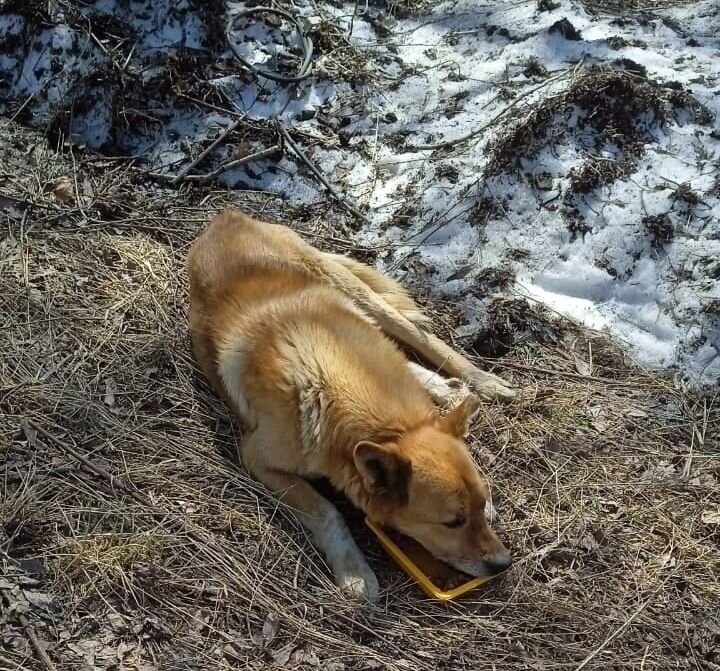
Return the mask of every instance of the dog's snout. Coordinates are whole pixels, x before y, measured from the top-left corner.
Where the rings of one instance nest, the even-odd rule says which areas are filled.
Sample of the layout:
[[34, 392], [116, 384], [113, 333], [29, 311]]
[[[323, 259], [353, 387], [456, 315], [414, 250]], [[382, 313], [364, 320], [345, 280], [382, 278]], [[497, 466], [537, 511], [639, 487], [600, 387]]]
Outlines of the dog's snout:
[[491, 570], [495, 573], [499, 573], [509, 568], [512, 563], [512, 557], [509, 552], [505, 551], [491, 554], [486, 556], [484, 560], [490, 570]]

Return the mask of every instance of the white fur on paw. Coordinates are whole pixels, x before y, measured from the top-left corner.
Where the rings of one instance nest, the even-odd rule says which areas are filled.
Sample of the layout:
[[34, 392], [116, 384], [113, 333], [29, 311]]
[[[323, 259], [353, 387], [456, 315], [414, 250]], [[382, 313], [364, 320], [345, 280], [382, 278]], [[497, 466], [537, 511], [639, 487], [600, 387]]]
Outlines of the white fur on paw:
[[350, 573], [336, 576], [338, 586], [344, 595], [350, 599], [372, 603], [376, 601], [379, 593], [379, 585], [376, 577], [372, 571], [368, 568], [362, 575]]
[[479, 396], [492, 400], [498, 399], [503, 400], [511, 400], [515, 398], [517, 394], [510, 383], [496, 375], [478, 370], [466, 376], [467, 381]]
[[427, 369], [413, 362], [408, 362], [409, 369], [420, 383], [425, 387], [433, 399], [438, 405], [446, 407], [452, 407], [460, 403], [469, 392], [469, 389], [463, 381], [457, 378], [445, 378], [433, 371]]
[[366, 560], [354, 541], [342, 517], [336, 509], [332, 508], [328, 511], [321, 530], [319, 539], [329, 564], [332, 568], [336, 583], [344, 594], [352, 599], [363, 600], [373, 602], [377, 597], [379, 589], [377, 579]]
[[444, 383], [451, 389], [455, 391], [462, 391], [467, 389], [466, 384], [459, 378], [447, 378]]

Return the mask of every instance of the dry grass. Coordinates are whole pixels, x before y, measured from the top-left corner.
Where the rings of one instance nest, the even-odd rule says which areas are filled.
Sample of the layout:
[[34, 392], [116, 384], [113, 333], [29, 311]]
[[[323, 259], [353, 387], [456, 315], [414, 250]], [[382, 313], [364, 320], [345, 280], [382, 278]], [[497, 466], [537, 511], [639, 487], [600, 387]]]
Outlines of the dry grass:
[[[488, 361], [524, 389], [519, 403], [485, 407], [474, 434], [473, 451], [490, 479], [506, 538], [519, 560], [511, 575], [457, 604], [431, 603], [389, 562], [351, 513], [357, 536], [385, 588], [378, 606], [358, 610], [339, 596], [322, 561], [293, 520], [233, 463], [237, 427], [194, 369], [186, 335], [184, 257], [188, 244], [213, 211], [233, 201], [268, 217], [293, 216], [270, 197], [193, 190], [161, 191], [118, 162], [56, 154], [36, 135], [0, 121], [3, 170], [0, 199], [5, 208], [0, 253], [0, 512], [6, 537], [1, 546], [4, 643], [0, 664], [13, 669], [41, 667], [17, 617], [20, 603], [59, 669], [77, 669], [91, 657], [94, 668], [159, 669], [231, 668], [414, 669], [719, 669], [720, 661], [718, 526], [718, 434], [720, 422], [715, 398], [683, 394], [664, 379], [637, 371], [600, 337], [575, 331], [537, 311], [520, 310], [514, 301], [498, 306], [496, 318], [518, 336], [505, 357]], [[341, 221], [321, 207], [304, 211], [299, 227], [319, 244], [350, 252]], [[72, 200], [60, 201], [51, 186], [60, 175], [72, 176]], [[451, 310], [436, 306], [445, 336], [452, 333]], [[49, 594], [50, 607], [34, 607], [39, 592]]]
[[590, 162], [574, 175], [571, 186], [583, 193], [602, 183], [608, 183], [630, 170], [636, 158], [644, 154], [646, 143], [652, 141], [659, 128], [664, 128], [681, 111], [690, 115], [699, 124], [708, 125], [712, 123], [712, 114], [684, 88], [668, 88], [646, 78], [642, 67], [629, 60], [616, 61], [612, 67], [602, 66], [577, 67], [573, 70], [569, 85], [565, 91], [547, 97], [540, 103], [524, 109], [520, 105], [514, 112], [515, 119], [505, 118], [506, 128], [488, 144], [489, 159], [485, 174], [494, 175], [517, 168], [522, 158], [534, 156], [542, 147], [563, 142], [567, 136], [567, 122], [559, 123], [558, 116], [563, 109], [576, 108], [578, 113], [576, 126], [583, 134], [583, 150], [596, 154], [611, 143], [624, 155], [624, 163], [611, 168], [598, 169], [598, 156], [591, 157]]
[[599, 13], [606, 12], [614, 14], [624, 14], [634, 12], [660, 10], [692, 4], [697, 0], [582, 0], [582, 4], [590, 11]]

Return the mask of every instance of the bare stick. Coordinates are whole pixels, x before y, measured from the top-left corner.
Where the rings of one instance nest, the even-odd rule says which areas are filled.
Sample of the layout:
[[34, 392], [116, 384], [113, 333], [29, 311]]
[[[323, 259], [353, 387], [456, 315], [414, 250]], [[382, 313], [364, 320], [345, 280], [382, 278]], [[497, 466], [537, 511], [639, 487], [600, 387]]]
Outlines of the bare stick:
[[[428, 144], [406, 145], [406, 149], [411, 151], [434, 150], [445, 148], [449, 148], [466, 141], [474, 138], [479, 135], [506, 115], [523, 100], [541, 89], [546, 87], [551, 84], [569, 76], [575, 76], [580, 69], [584, 60], [584, 56], [571, 70], [565, 71], [544, 81], [540, 84], [519, 95], [506, 107], [484, 124], [477, 128], [455, 139], [447, 140], [432, 144]], [[483, 109], [497, 100], [500, 95], [496, 95], [494, 98], [484, 105], [481, 109]]]
[[242, 116], [229, 126], [205, 149], [173, 178], [171, 182], [174, 185], [181, 181], [185, 176], [207, 157], [210, 152], [223, 142], [224, 142], [228, 135], [239, 127], [244, 119]]
[[552, 369], [529, 365], [525, 365], [506, 361], [500, 361], [483, 357], [478, 357], [479, 360], [489, 365], [533, 372], [546, 375], [553, 375], [577, 380], [597, 382], [610, 386], [621, 387], [632, 387], [637, 384], [633, 381], [616, 380], [595, 376], [589, 376], [557, 369]]
[[[199, 175], [185, 175], [181, 181], [190, 182], [188, 181], [203, 183], [211, 181], [229, 169], [268, 157], [283, 150], [279, 143], [271, 147], [237, 159], [232, 160], [222, 164], [212, 171], [208, 173]], [[162, 173], [148, 173], [151, 178], [162, 180], [169, 180], [174, 184], [176, 179]]]
[[20, 423], [29, 440], [32, 432], [39, 433], [69, 454], [93, 473], [108, 481], [113, 489], [116, 485], [120, 485], [125, 492], [142, 505], [146, 506], [148, 502], [136, 492], [120, 481], [116, 479], [114, 475], [103, 468], [95, 464], [72, 446], [56, 437], [34, 422], [24, 419]]
[[368, 224], [372, 223], [369, 218], [352, 205], [333, 188], [315, 165], [307, 158], [303, 152], [291, 137], [286, 129], [278, 122], [278, 128], [284, 140], [301, 161], [302, 160], [315, 176], [325, 187], [333, 198], [349, 212], [362, 221]]
[[57, 669], [53, 662], [41, 644], [33, 628], [27, 619], [24, 614], [19, 614], [19, 620], [24, 628], [27, 635], [41, 660], [49, 671], [57, 671]]
[[271, 147], [237, 159], [232, 160], [221, 165], [211, 172], [204, 175], [186, 175], [185, 181], [207, 182], [214, 179], [224, 172], [230, 169], [255, 161], [267, 158], [283, 150], [279, 143]]

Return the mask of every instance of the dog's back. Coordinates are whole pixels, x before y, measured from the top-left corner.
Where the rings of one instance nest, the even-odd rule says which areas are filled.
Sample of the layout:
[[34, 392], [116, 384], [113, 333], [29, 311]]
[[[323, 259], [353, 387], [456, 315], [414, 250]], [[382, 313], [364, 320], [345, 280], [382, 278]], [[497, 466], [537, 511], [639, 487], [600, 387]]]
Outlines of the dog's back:
[[[381, 406], [370, 408], [380, 425], [392, 418], [396, 425], [404, 415], [431, 411], [432, 405], [426, 390], [409, 374], [405, 358], [396, 345], [382, 334], [367, 315], [345, 293], [327, 281], [325, 263], [338, 259], [312, 248], [286, 227], [258, 222], [243, 214], [231, 211], [218, 215], [193, 245], [187, 259], [190, 282], [190, 327], [199, 363], [215, 387], [251, 428], [256, 423], [258, 408], [267, 413], [279, 403], [279, 391], [286, 388], [321, 389], [325, 398], [333, 397], [333, 407], [342, 409], [345, 422], [352, 420], [353, 408], [360, 403], [365, 409], [384, 400]], [[398, 292], [396, 298], [410, 310], [418, 310], [410, 300]], [[300, 424], [317, 425], [320, 418], [299, 417]], [[297, 411], [313, 413], [313, 407], [305, 408], [300, 403]], [[389, 281], [384, 291], [391, 293], [394, 287]]]

